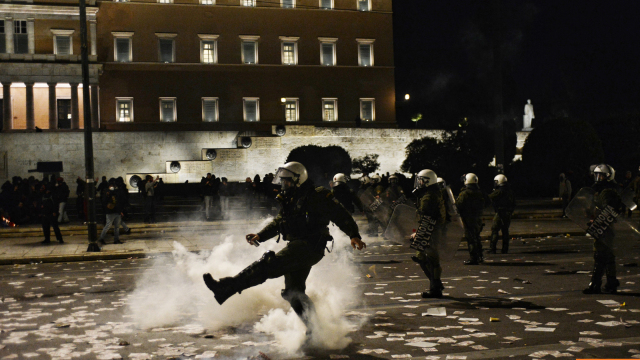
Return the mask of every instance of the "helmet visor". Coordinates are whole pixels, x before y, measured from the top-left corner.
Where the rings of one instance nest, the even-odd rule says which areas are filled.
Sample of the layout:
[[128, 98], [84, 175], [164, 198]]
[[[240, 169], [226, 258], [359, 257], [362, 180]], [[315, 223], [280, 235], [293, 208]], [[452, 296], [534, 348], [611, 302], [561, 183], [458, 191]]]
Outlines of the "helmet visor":
[[418, 176], [416, 176], [414, 182], [414, 189], [419, 189], [423, 187], [426, 181], [426, 178]]
[[285, 168], [280, 167], [282, 168], [279, 168], [275, 175], [272, 183], [276, 185], [283, 185], [283, 181], [286, 180], [293, 182], [294, 182], [294, 180], [298, 178], [298, 175]]

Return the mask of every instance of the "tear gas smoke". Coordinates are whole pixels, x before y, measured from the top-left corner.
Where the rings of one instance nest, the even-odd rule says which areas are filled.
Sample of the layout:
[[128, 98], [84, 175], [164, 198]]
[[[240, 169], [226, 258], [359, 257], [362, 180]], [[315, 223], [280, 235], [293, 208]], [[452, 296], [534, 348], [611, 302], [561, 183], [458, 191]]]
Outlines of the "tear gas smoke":
[[[284, 240], [277, 244], [273, 239], [256, 247], [248, 245], [244, 239], [245, 233], [212, 235], [212, 251], [198, 254], [189, 252], [185, 247], [175, 241], [171, 257], [156, 259], [154, 265], [138, 279], [128, 310], [139, 327], [147, 329], [156, 327], [179, 326], [197, 323], [212, 331], [245, 323], [254, 323], [254, 330], [272, 336], [279, 350], [289, 354], [295, 354], [306, 339], [306, 328], [287, 302], [281, 298], [280, 291], [284, 286], [282, 278], [268, 280], [263, 284], [253, 287], [231, 297], [221, 307], [202, 281], [202, 274], [209, 272], [216, 279], [234, 275], [261, 257], [265, 251], [278, 251], [285, 246]], [[359, 273], [352, 261], [352, 253], [348, 237], [339, 231], [336, 226], [331, 226], [331, 231], [336, 241], [335, 250], [313, 268], [307, 281], [307, 293], [316, 305], [316, 315], [312, 319], [313, 335], [309, 343], [319, 348], [332, 349], [342, 349], [350, 343], [349, 332], [357, 330], [365, 319], [351, 320], [344, 317], [345, 310], [360, 303], [353, 280]], [[254, 232], [263, 227], [269, 219], [246, 232]], [[268, 313], [260, 319], [260, 313]]]

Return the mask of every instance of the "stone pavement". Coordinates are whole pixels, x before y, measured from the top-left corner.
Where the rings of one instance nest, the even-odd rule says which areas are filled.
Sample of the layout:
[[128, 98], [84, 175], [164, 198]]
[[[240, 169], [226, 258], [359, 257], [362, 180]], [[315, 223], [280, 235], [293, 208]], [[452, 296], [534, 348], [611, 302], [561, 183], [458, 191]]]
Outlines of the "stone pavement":
[[[22, 228], [0, 229], [0, 265], [42, 262], [59, 262], [120, 259], [143, 257], [172, 252], [174, 240], [179, 242], [190, 251], [208, 250], [212, 247], [208, 234], [224, 234], [225, 230], [245, 228], [247, 233], [257, 231], [264, 219], [255, 220], [227, 220], [207, 222], [191, 221], [150, 224], [130, 224], [132, 231], [130, 235], [121, 235], [122, 245], [106, 244], [99, 253], [86, 253], [88, 245], [86, 227], [81, 225], [61, 226], [64, 244], [57, 244], [52, 233], [52, 242], [49, 246], [39, 243], [43, 240], [41, 228], [35, 226]], [[576, 236], [585, 235], [583, 231], [567, 219], [557, 218], [535, 218], [531, 219], [514, 219], [511, 224], [511, 238], [537, 238], [555, 236]], [[365, 217], [357, 214], [355, 218], [362, 232], [367, 226]], [[490, 236], [491, 220], [487, 219], [482, 235], [485, 240]], [[365, 242], [379, 242], [384, 240], [380, 237], [373, 240], [365, 236]], [[107, 237], [107, 242], [113, 242], [113, 237], [110, 233]], [[98, 226], [98, 235], [103, 227]]]

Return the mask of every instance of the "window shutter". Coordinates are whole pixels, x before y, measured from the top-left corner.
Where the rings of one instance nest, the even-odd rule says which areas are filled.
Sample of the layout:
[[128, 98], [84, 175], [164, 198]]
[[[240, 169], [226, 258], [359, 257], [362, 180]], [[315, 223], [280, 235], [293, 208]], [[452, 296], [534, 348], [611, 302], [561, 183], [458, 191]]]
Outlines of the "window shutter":
[[123, 62], [129, 62], [130, 60], [130, 52], [129, 54], [130, 46], [130, 39], [126, 38], [119, 38], [117, 39], [116, 40], [116, 49], [117, 57], [116, 61]]
[[160, 50], [160, 61], [163, 62], [168, 63], [173, 62], [173, 40], [169, 39], [161, 39], [159, 40]]
[[256, 63], [255, 58], [255, 42], [243, 42], [244, 62], [246, 64], [254, 64]]
[[371, 66], [371, 45], [367, 44], [360, 44], [359, 46], [360, 48], [361, 66]]
[[245, 107], [246, 121], [250, 122], [254, 122], [257, 121], [257, 101], [253, 100], [248, 100], [246, 101], [245, 102]]
[[213, 122], [217, 121], [216, 116], [217, 101], [215, 100], [204, 100], [203, 103], [204, 117], [204, 121], [207, 122]]
[[362, 114], [363, 120], [368, 121], [372, 121], [373, 119], [373, 105], [372, 101], [363, 101], [362, 104]]
[[172, 100], [163, 100], [162, 103], [162, 121], [167, 122], [171, 122], [175, 121], [174, 116], [174, 101]]
[[71, 40], [69, 36], [56, 36], [56, 41], [57, 55], [69, 55], [71, 52], [70, 46]]
[[322, 44], [323, 65], [334, 65], [334, 44]]

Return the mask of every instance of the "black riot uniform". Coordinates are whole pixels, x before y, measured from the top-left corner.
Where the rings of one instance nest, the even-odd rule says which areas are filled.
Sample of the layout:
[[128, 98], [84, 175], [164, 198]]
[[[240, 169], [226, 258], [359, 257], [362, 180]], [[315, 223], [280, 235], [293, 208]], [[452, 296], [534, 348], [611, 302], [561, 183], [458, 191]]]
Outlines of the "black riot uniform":
[[516, 205], [514, 193], [509, 184], [505, 182], [497, 187], [489, 196], [496, 213], [493, 220], [490, 248], [490, 252], [495, 254], [499, 235], [502, 231], [502, 244], [501, 253], [505, 254], [508, 253], [509, 245], [509, 229], [512, 215]]
[[334, 196], [350, 213], [354, 213], [356, 206], [360, 212], [364, 212], [364, 208], [362, 202], [358, 197], [346, 184], [340, 182], [332, 188], [332, 192]]

